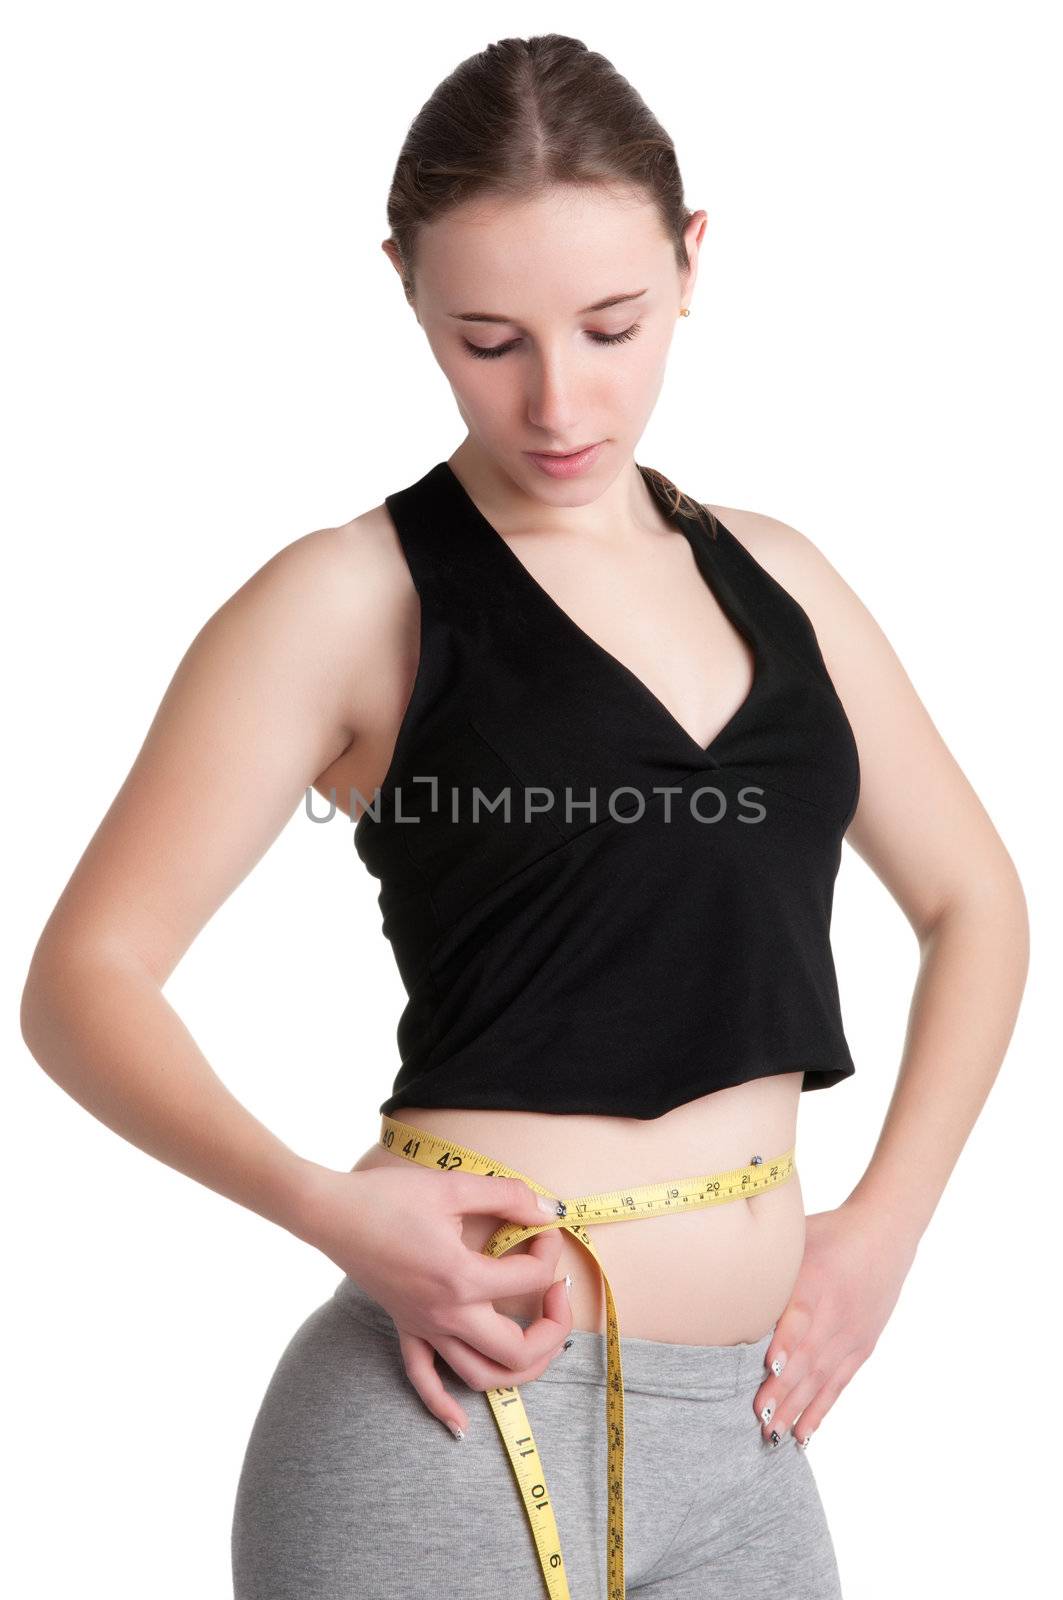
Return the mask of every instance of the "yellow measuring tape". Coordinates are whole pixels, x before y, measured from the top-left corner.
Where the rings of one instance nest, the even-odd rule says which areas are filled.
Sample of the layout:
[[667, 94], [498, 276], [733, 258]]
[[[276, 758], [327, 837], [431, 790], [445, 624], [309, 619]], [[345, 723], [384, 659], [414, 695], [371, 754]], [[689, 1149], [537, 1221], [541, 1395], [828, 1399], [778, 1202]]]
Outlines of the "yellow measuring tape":
[[[559, 1204], [558, 1220], [530, 1226], [505, 1224], [486, 1241], [481, 1252], [497, 1258], [527, 1238], [554, 1227], [562, 1227], [590, 1252], [602, 1276], [606, 1297], [608, 1365], [606, 1391], [608, 1519], [606, 1554], [609, 1600], [625, 1600], [623, 1518], [624, 1409], [619, 1324], [607, 1275], [585, 1226], [640, 1219], [720, 1204], [762, 1193], [787, 1181], [795, 1171], [794, 1148], [767, 1162], [757, 1155], [745, 1166], [718, 1173], [563, 1199], [514, 1169], [470, 1149], [385, 1115], [382, 1120], [381, 1145], [417, 1164], [446, 1171], [470, 1171], [479, 1175], [514, 1177]], [[521, 1493], [550, 1600], [571, 1599], [545, 1476], [518, 1387], [505, 1386], [486, 1391]]]

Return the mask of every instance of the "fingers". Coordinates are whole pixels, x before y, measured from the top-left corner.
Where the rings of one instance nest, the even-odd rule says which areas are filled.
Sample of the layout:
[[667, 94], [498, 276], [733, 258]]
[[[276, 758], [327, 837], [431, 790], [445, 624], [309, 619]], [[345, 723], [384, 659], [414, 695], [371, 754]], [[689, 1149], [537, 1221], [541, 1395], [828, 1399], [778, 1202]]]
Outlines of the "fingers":
[[[808, 1389], [807, 1352], [799, 1349], [794, 1356], [786, 1359], [780, 1376], [772, 1374], [757, 1393], [754, 1402], [763, 1437], [766, 1442], [780, 1442], [791, 1423], [799, 1413], [799, 1408], [794, 1406], [804, 1386], [804, 1399], [810, 1398], [815, 1389]], [[822, 1375], [817, 1373], [813, 1381], [817, 1387]], [[772, 1359], [783, 1360], [781, 1350], [779, 1356]]]
[[800, 1349], [802, 1343], [812, 1326], [811, 1313], [792, 1302], [776, 1322], [769, 1346], [765, 1354], [765, 1363], [773, 1372], [773, 1377], [779, 1375], [774, 1369], [780, 1363], [785, 1366], [787, 1359]]
[[803, 1382], [795, 1386], [793, 1393], [787, 1397], [784, 1426], [789, 1427], [793, 1423], [795, 1436], [805, 1445], [864, 1359], [862, 1352], [854, 1351], [846, 1357], [825, 1376], [822, 1371], [813, 1370]]
[[408, 1378], [430, 1413], [448, 1426], [453, 1425], [465, 1432], [469, 1429], [468, 1419], [463, 1410], [445, 1388], [435, 1366], [435, 1350], [426, 1340], [397, 1328], [401, 1353]]
[[802, 1349], [802, 1341], [811, 1326], [811, 1315], [791, 1303], [776, 1323], [764, 1359], [771, 1372], [754, 1395], [753, 1404], [765, 1440], [770, 1440], [773, 1430], [781, 1440], [782, 1430], [778, 1420], [781, 1403], [800, 1376], [801, 1363], [805, 1353]]
[[[542, 1374], [560, 1352], [571, 1329], [571, 1313], [568, 1308], [568, 1297], [562, 1280], [550, 1289], [544, 1301], [554, 1316], [541, 1318], [533, 1327], [538, 1328], [550, 1327], [553, 1331], [545, 1342], [545, 1346], [534, 1353], [531, 1348], [525, 1346], [522, 1362], [516, 1365], [508, 1363], [500, 1365], [485, 1357], [480, 1349], [460, 1338], [443, 1335], [436, 1344], [440, 1354], [469, 1387], [481, 1391], [494, 1388], [515, 1386], [532, 1381]], [[522, 1331], [517, 1324], [512, 1324], [519, 1337]]]
[[468, 1274], [477, 1300], [493, 1300], [544, 1291], [554, 1281], [562, 1247], [561, 1229], [553, 1228], [533, 1236], [522, 1245], [514, 1246], [506, 1255], [496, 1258], [469, 1252]]
[[[499, 1365], [485, 1358], [481, 1352], [460, 1338], [443, 1335], [433, 1344], [396, 1326], [403, 1361], [408, 1378], [430, 1413], [449, 1427], [467, 1432], [469, 1424], [465, 1411], [447, 1390], [435, 1366], [436, 1350], [467, 1386], [480, 1392], [499, 1387], [514, 1387], [533, 1381], [541, 1375], [560, 1352], [571, 1330], [572, 1320], [569, 1298], [562, 1279], [551, 1286], [544, 1298], [544, 1309], [551, 1314], [541, 1318], [526, 1331], [549, 1327], [554, 1331], [537, 1353], [525, 1343], [523, 1349], [524, 1363], [515, 1367], [511, 1364]], [[491, 1313], [498, 1321], [508, 1323], [521, 1342], [524, 1338], [524, 1330], [507, 1318]]]
[[[754, 1397], [754, 1404], [764, 1440], [776, 1445], [791, 1429], [799, 1444], [805, 1445], [865, 1357], [861, 1351], [841, 1352], [836, 1346], [812, 1344], [806, 1341], [783, 1364], [782, 1374], [767, 1378]], [[771, 1359], [784, 1359], [781, 1347], [778, 1356]]]
[[571, 1310], [563, 1279], [548, 1289], [543, 1299], [544, 1313], [525, 1328], [511, 1318], [500, 1313], [491, 1304], [483, 1303], [464, 1307], [460, 1326], [452, 1336], [459, 1342], [471, 1347], [480, 1359], [492, 1367], [492, 1384], [511, 1381], [513, 1372], [539, 1360], [543, 1355], [558, 1348], [571, 1330]]
[[[823, 1373], [813, 1370], [802, 1379], [795, 1382], [779, 1400], [771, 1420], [770, 1427], [775, 1429], [780, 1438], [800, 1419], [800, 1425], [793, 1429], [799, 1442], [803, 1442], [813, 1429], [813, 1423], [803, 1415], [805, 1408], [821, 1390], [823, 1382]], [[764, 1429], [765, 1437], [770, 1438], [770, 1429]]]
[[557, 1218], [556, 1202], [548, 1196], [543, 1196], [543, 1206], [539, 1204], [540, 1195], [521, 1179], [465, 1173], [453, 1176], [455, 1209], [462, 1213], [487, 1213], [526, 1225], [541, 1223], [549, 1216]]
[[[502, 1263], [484, 1259], [491, 1270], [481, 1291], [483, 1299], [468, 1300], [457, 1308], [445, 1332], [496, 1366], [513, 1371], [539, 1359], [543, 1353], [555, 1349], [571, 1330], [571, 1307], [563, 1279], [555, 1281], [551, 1277], [561, 1250], [554, 1244], [538, 1235], [527, 1255], [518, 1259], [513, 1265], [525, 1264], [519, 1276], [497, 1273]], [[544, 1313], [526, 1328], [496, 1309], [491, 1300], [527, 1291], [543, 1295]], [[515, 1291], [506, 1286], [515, 1282], [518, 1286]]]

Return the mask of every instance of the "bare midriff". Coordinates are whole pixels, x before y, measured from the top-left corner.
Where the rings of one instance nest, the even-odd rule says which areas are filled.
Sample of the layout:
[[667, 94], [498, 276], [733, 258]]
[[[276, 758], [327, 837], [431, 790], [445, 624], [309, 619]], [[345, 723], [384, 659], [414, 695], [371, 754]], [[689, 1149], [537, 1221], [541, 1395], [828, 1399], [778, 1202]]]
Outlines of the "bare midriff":
[[[762, 1078], [705, 1095], [652, 1120], [592, 1115], [397, 1106], [392, 1116], [490, 1157], [563, 1198], [722, 1171], [746, 1165], [756, 1154], [767, 1160], [794, 1148], [802, 1071]], [[788, 1303], [804, 1252], [805, 1216], [797, 1152], [795, 1173], [788, 1181], [760, 1195], [681, 1214], [589, 1226], [588, 1231], [610, 1280], [622, 1336], [693, 1345], [754, 1342], [770, 1329]], [[556, 1278], [571, 1272], [573, 1328], [605, 1333], [605, 1289], [596, 1263], [579, 1242], [563, 1230]], [[475, 1253], [507, 1218], [466, 1214], [462, 1241]], [[499, 1313], [532, 1321], [543, 1315], [542, 1295], [526, 1294], [492, 1301]], [[351, 1170], [386, 1164], [408, 1166], [407, 1159], [374, 1143]]]

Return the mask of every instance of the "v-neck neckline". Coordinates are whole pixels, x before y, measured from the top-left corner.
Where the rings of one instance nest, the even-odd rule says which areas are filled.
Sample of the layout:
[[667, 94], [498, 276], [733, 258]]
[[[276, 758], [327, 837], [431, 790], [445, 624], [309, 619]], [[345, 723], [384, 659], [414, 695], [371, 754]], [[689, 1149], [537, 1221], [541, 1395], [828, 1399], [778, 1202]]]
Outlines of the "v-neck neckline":
[[565, 631], [622, 680], [700, 764], [718, 765], [715, 753], [745, 719], [759, 695], [765, 679], [765, 656], [762, 638], [749, 617], [734, 596], [725, 578], [717, 571], [705, 546], [706, 534], [699, 524], [688, 528], [688, 519], [678, 514], [674, 519], [675, 530], [690, 542], [697, 569], [728, 622], [749, 645], [753, 656], [753, 679], [745, 699], [706, 745], [701, 745], [640, 676], [585, 630], [540, 583], [483, 513], [447, 460], [440, 463], [447, 480], [454, 487], [473, 524], [500, 550], [500, 556], [520, 584], [526, 588]]

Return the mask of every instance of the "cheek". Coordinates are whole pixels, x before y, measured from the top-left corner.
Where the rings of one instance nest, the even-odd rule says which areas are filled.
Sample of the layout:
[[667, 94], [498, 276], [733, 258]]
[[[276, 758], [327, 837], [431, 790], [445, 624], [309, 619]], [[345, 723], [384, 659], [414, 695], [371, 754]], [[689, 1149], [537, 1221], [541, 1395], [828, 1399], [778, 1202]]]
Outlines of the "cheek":
[[498, 381], [486, 382], [461, 374], [459, 383], [451, 379], [451, 388], [459, 412], [469, 431], [489, 447], [500, 448], [508, 433], [521, 423], [520, 394], [511, 386]]
[[665, 338], [648, 342], [642, 369], [642, 377], [645, 388], [656, 396], [662, 385], [672, 344], [672, 334]]
[[437, 342], [426, 329], [428, 343], [436, 362], [448, 383], [460, 409], [475, 412], [484, 408], [488, 371], [492, 364], [486, 361], [478, 361], [457, 350], [451, 340]]
[[667, 357], [667, 348], [648, 346], [636, 356], [632, 353], [618, 363], [612, 382], [616, 405], [633, 418], [642, 420], [648, 416], [657, 401], [664, 379]]
[[489, 451], [501, 455], [511, 446], [512, 435], [524, 433], [519, 398], [510, 398], [501, 385], [470, 381], [467, 375], [461, 373], [459, 381], [449, 378], [452, 393], [459, 415], [471, 434]]
[[486, 421], [493, 412], [506, 409], [516, 392], [516, 385], [499, 369], [507, 364], [504, 359], [495, 362], [459, 357], [440, 363], [463, 416], [470, 415]]

